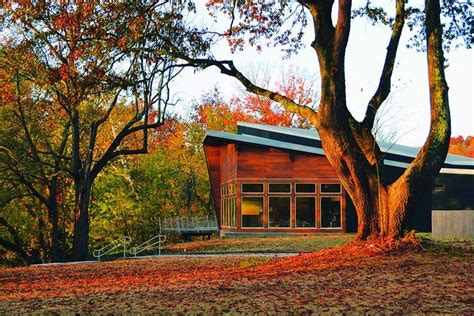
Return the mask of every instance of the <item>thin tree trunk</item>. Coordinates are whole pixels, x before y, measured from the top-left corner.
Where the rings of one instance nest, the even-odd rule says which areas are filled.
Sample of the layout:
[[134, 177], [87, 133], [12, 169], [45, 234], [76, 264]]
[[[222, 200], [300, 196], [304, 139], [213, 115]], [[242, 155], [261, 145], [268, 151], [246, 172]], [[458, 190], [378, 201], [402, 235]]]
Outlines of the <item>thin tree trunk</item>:
[[75, 212], [77, 217], [75, 222], [73, 244], [73, 259], [79, 261], [84, 260], [88, 257], [89, 253], [89, 206], [91, 189], [90, 186], [84, 185], [81, 193], [79, 202], [76, 206]]
[[48, 206], [49, 219], [51, 226], [51, 244], [49, 252], [49, 262], [57, 262], [61, 260], [61, 253], [60, 249], [58, 219], [59, 218], [58, 213], [58, 207], [56, 198], [57, 196], [57, 179], [56, 177], [51, 181], [51, 185], [49, 187], [49, 196], [48, 200], [49, 208]]

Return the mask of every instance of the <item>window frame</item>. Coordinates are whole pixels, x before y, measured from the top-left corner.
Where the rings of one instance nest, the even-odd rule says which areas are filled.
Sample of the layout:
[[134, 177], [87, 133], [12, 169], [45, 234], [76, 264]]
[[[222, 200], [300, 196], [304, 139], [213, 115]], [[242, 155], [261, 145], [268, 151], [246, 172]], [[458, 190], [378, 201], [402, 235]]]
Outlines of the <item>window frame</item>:
[[[319, 191], [320, 195], [341, 195], [342, 193], [342, 186], [340, 182], [323, 182], [319, 183]], [[322, 186], [325, 185], [332, 185], [330, 184], [335, 184], [339, 185], [339, 191], [337, 192], [325, 192], [322, 190]]]
[[[265, 199], [264, 195], [242, 195], [241, 193], [240, 200], [240, 229], [264, 229], [265, 227], [265, 210], [266, 208]], [[244, 221], [243, 220], [243, 216], [246, 214], [243, 214], [243, 198], [253, 197], [252, 198], [258, 197], [262, 199], [262, 226], [258, 226], [253, 227], [243, 226]]]
[[[253, 195], [264, 194], [265, 190], [265, 183], [261, 182], [241, 182], [240, 187], [241, 190], [240, 191], [241, 196], [249, 194], [249, 195]], [[260, 192], [248, 192], [243, 190], [243, 186], [249, 184], [258, 184], [262, 185], [262, 191]]]
[[[301, 195], [295, 196], [294, 205], [295, 205], [294, 216], [295, 229], [318, 229], [318, 225], [317, 216], [318, 212], [317, 211], [319, 198], [315, 195], [312, 195], [308, 194], [306, 195]], [[314, 226], [310, 226], [306, 227], [297, 226], [297, 210], [298, 208], [297, 203], [297, 199], [300, 198], [312, 198], [314, 201]]]
[[[319, 198], [319, 222], [320, 224], [319, 229], [333, 229], [335, 230], [342, 229], [342, 223], [343, 217], [342, 213], [343, 209], [343, 203], [342, 195], [333, 195], [329, 194], [327, 195], [321, 195]], [[322, 221], [322, 212], [323, 214], [322, 204], [323, 198], [338, 198], [339, 200], [340, 220], [340, 226], [336, 227], [324, 227]]]
[[[267, 191], [269, 195], [291, 195], [292, 193], [292, 183], [290, 182], [268, 182], [268, 186]], [[270, 185], [274, 185], [272, 184], [281, 185], [289, 185], [289, 191], [281, 192], [271, 192], [270, 189]]]
[[[292, 229], [292, 224], [293, 220], [292, 215], [292, 198], [291, 194], [287, 195], [283, 195], [289, 193], [285, 193], [283, 194], [272, 194], [267, 196], [267, 225], [266, 229]], [[270, 226], [270, 198], [288, 198], [289, 200], [289, 226], [285, 227], [278, 227]]]

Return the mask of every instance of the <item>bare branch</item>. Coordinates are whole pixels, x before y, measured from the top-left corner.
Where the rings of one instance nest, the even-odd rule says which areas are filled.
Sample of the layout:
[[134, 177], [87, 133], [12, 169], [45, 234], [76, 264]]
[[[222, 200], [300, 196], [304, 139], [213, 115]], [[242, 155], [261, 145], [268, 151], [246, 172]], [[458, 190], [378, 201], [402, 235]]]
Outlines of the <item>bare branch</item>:
[[338, 18], [336, 26], [335, 38], [334, 45], [334, 50], [336, 58], [335, 59], [339, 62], [344, 59], [348, 40], [350, 31], [351, 13], [351, 0], [340, 0], [338, 8]]
[[363, 127], [370, 131], [373, 127], [377, 111], [388, 96], [391, 90], [391, 80], [392, 76], [399, 42], [402, 32], [405, 20], [405, 9], [404, 0], [396, 0], [396, 16], [389, 44], [387, 48], [387, 52], [381, 76], [379, 81], [379, 85], [375, 93], [369, 102], [364, 119], [362, 123]]

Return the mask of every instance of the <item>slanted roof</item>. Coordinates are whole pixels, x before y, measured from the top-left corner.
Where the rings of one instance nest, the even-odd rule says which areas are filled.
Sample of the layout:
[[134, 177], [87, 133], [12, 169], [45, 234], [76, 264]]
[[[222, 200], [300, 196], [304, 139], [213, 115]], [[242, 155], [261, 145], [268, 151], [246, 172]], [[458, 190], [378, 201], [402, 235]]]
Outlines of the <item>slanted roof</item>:
[[325, 155], [323, 150], [320, 148], [307, 146], [286, 142], [261, 137], [251, 136], [253, 135], [237, 134], [214, 131], [207, 131], [204, 141], [206, 143], [217, 141], [245, 143], [268, 147], [272, 147], [286, 150], [309, 153], [319, 155]]
[[[272, 139], [285, 138], [283, 135], [291, 136], [299, 138], [316, 140], [320, 143], [320, 139], [319, 135], [315, 129], [305, 129], [285, 127], [276, 126], [243, 122], [238, 122], [238, 129], [239, 133], [253, 135], [258, 134], [262, 134], [261, 131], [267, 131]], [[416, 157], [421, 148], [389, 143], [382, 141], [377, 141], [382, 152], [398, 156], [409, 158], [411, 160]], [[445, 164], [455, 166], [470, 167], [474, 168], [474, 159], [456, 155], [448, 154], [445, 161]]]
[[[259, 146], [272, 147], [290, 151], [301, 152], [319, 155], [324, 155], [319, 135], [315, 129], [305, 129], [284, 127], [269, 125], [242, 122], [238, 122], [238, 134], [213, 131], [208, 131], [204, 139], [204, 144], [241, 143], [245, 143]], [[386, 155], [384, 160], [384, 164], [394, 167], [403, 168], [407, 168], [409, 164], [416, 156], [421, 148], [413, 147], [378, 141], [379, 146]], [[455, 155], [448, 154], [443, 167], [440, 172], [442, 173], [463, 174], [474, 174], [474, 159]]]

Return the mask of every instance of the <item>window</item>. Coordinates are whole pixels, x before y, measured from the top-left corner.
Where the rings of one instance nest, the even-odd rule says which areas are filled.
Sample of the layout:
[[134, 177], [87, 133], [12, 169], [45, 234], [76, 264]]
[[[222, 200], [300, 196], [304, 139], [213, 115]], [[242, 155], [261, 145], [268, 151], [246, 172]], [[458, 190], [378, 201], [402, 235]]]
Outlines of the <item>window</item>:
[[269, 184], [269, 192], [272, 193], [290, 193], [291, 191], [291, 185], [288, 183], [273, 183]]
[[321, 184], [321, 193], [341, 193], [341, 185], [338, 183], [334, 183], [330, 184]]
[[242, 198], [241, 208], [242, 218], [242, 227], [263, 227], [263, 197], [251, 197], [247, 196]]
[[298, 193], [315, 193], [316, 191], [316, 185], [313, 183], [297, 183], [295, 186], [295, 192]]
[[341, 228], [341, 197], [321, 197], [321, 228]]
[[245, 193], [263, 193], [263, 187], [264, 187], [262, 183], [243, 183], [242, 186], [242, 192]]
[[268, 220], [269, 227], [281, 227], [290, 228], [290, 197], [269, 197], [269, 204], [268, 208], [269, 212], [269, 216]]
[[235, 189], [234, 191], [235, 184], [229, 184], [221, 187], [221, 223], [222, 227], [236, 227], [235, 210]]
[[236, 208], [235, 201], [235, 197], [232, 197], [231, 200], [231, 214], [230, 223], [230, 227], [236, 227], [236, 211], [235, 213]]
[[296, 227], [300, 228], [305, 227], [310, 227], [314, 228], [316, 226], [315, 215], [315, 205], [316, 201], [315, 197], [296, 197]]

